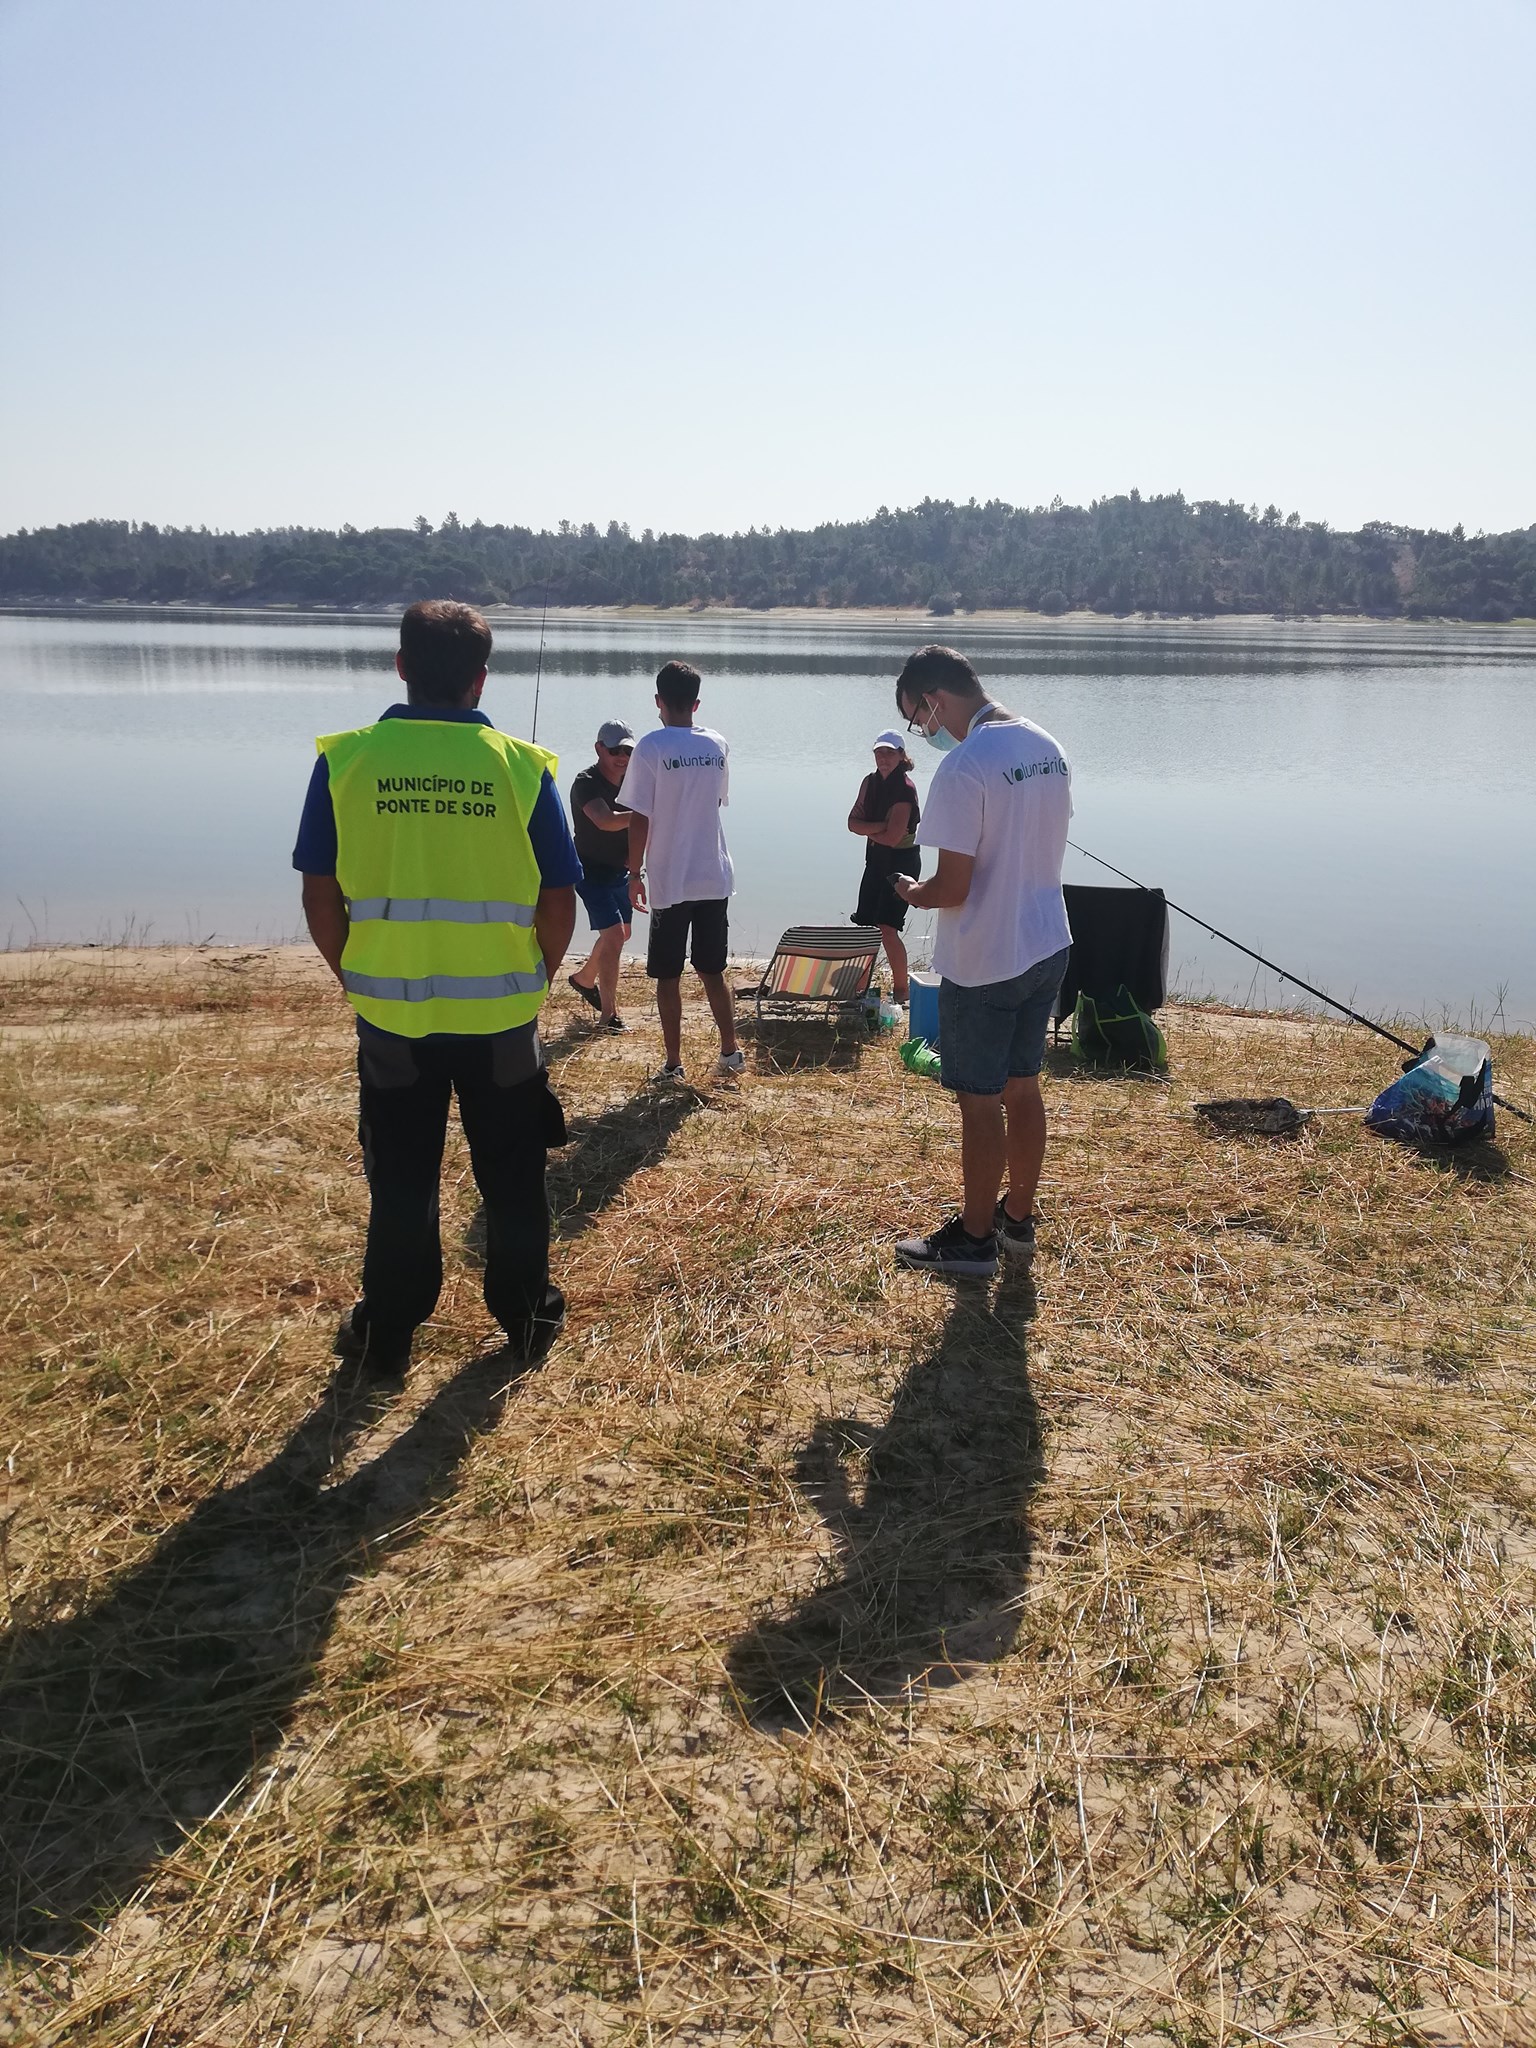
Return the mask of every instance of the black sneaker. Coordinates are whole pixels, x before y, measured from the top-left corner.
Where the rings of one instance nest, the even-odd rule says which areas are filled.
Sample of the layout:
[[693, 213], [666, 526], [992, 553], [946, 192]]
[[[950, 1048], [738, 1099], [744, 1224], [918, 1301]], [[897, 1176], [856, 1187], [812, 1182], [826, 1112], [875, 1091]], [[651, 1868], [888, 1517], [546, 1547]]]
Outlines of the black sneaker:
[[581, 984], [572, 973], [567, 979], [569, 984], [586, 1004], [600, 1012], [602, 1008], [602, 1000], [595, 986]]
[[1007, 1214], [1005, 1198], [998, 1203], [995, 1218], [995, 1233], [1004, 1254], [1026, 1264], [1033, 1259], [1036, 1247], [1036, 1228], [1034, 1215], [1020, 1222]]
[[895, 1247], [896, 1255], [909, 1267], [950, 1277], [990, 1277], [996, 1273], [998, 1265], [998, 1247], [995, 1232], [977, 1240], [966, 1233], [961, 1218], [957, 1216], [927, 1237], [914, 1236], [899, 1241]]
[[331, 1346], [334, 1355], [361, 1366], [370, 1373], [381, 1376], [403, 1376], [410, 1363], [411, 1338], [409, 1334], [402, 1339], [385, 1337], [366, 1324], [359, 1329], [356, 1322], [357, 1307], [344, 1313]]
[[620, 1015], [616, 1012], [603, 1019], [601, 1028], [611, 1033], [620, 1034], [625, 1033], [630, 1029]]
[[551, 1284], [548, 1290], [542, 1310], [526, 1322], [507, 1332], [504, 1354], [508, 1359], [525, 1364], [536, 1364], [543, 1361], [562, 1331], [566, 1313], [565, 1299], [561, 1290]]

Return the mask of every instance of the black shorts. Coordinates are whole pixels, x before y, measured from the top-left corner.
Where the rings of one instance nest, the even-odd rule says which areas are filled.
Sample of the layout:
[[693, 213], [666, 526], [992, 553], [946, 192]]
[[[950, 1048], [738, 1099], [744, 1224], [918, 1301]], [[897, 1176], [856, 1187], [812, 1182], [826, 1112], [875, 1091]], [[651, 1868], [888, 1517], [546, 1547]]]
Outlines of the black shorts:
[[728, 898], [683, 901], [651, 912], [646, 970], [650, 979], [673, 979], [682, 976], [686, 951], [695, 970], [703, 975], [723, 973], [727, 963], [728, 937]]
[[921, 856], [918, 848], [881, 848], [869, 848], [856, 908], [850, 921], [859, 926], [887, 926], [899, 932], [903, 929], [909, 906], [891, 887], [892, 877], [900, 873], [915, 879], [921, 874]]

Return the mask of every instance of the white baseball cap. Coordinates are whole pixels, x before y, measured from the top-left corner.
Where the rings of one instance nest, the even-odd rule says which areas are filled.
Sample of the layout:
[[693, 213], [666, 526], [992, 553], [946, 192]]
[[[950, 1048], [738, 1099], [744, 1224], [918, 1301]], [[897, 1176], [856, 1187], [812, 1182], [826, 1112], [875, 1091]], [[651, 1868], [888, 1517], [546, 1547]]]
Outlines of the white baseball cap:
[[893, 729], [886, 729], [877, 735], [872, 743], [873, 748], [889, 748], [904, 752], [906, 743], [905, 735]]

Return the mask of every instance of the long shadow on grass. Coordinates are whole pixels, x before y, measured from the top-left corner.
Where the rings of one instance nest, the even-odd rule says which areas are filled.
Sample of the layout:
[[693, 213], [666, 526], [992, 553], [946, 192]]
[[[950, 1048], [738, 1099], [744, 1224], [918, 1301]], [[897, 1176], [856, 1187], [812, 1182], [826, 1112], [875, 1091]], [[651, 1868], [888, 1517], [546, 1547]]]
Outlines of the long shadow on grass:
[[1029, 1568], [1028, 1499], [1041, 1471], [1039, 1420], [1028, 1372], [1027, 1331], [1035, 1300], [1028, 1281], [1006, 1276], [994, 1292], [973, 1282], [958, 1286], [939, 1341], [911, 1367], [881, 1428], [848, 1419], [820, 1423], [796, 1460], [795, 1479], [832, 1531], [840, 1553], [838, 1578], [811, 1593], [787, 1619], [763, 1618], [726, 1660], [730, 1678], [749, 1717], [766, 1726], [804, 1725], [859, 1698], [895, 1698], [915, 1683], [947, 1684], [1008, 1653], [1018, 1630], [1018, 1604]]
[[72, 1619], [17, 1629], [0, 1647], [0, 1950], [62, 1953], [79, 1944], [183, 1836], [225, 1805], [273, 1749], [330, 1633], [343, 1594], [381, 1555], [407, 1541], [416, 1517], [448, 1491], [473, 1440], [496, 1422], [513, 1380], [528, 1368], [491, 1356], [466, 1365], [434, 1395], [403, 1435], [350, 1478], [322, 1491], [323, 1481], [349, 1442], [381, 1412], [385, 1399], [343, 1366], [306, 1420], [265, 1468], [208, 1499], [105, 1598]]
[[[588, 1118], [571, 1118], [567, 1147], [550, 1158], [547, 1181], [555, 1237], [564, 1241], [580, 1235], [618, 1196], [634, 1175], [661, 1161], [684, 1122], [704, 1106], [704, 1098], [691, 1089], [648, 1087], [626, 1100]], [[484, 1210], [478, 1206], [464, 1232], [463, 1245], [470, 1263], [484, 1265], [486, 1243]]]
[[556, 1237], [564, 1239], [581, 1234], [598, 1214], [609, 1206], [634, 1176], [663, 1159], [681, 1126], [705, 1105], [705, 1098], [689, 1088], [649, 1087], [590, 1118], [573, 1118], [570, 1139], [558, 1157], [551, 1160], [548, 1181]]

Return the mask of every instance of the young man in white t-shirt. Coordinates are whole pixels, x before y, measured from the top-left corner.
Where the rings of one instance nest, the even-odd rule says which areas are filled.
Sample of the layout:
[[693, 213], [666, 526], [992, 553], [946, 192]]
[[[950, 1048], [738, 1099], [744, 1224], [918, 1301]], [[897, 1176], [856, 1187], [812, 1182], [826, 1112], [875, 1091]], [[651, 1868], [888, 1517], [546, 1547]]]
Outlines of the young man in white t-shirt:
[[684, 1079], [681, 1045], [681, 977], [686, 952], [700, 977], [721, 1037], [717, 1072], [737, 1075], [746, 1061], [735, 1039], [733, 998], [725, 977], [728, 943], [728, 901], [735, 881], [719, 814], [728, 799], [728, 745], [718, 733], [693, 723], [702, 685], [698, 670], [674, 659], [658, 672], [655, 700], [662, 719], [662, 729], [643, 734], [635, 743], [617, 801], [631, 812], [629, 831], [630, 896], [634, 910], [651, 915], [646, 972], [655, 981], [665, 1049], [664, 1064], [654, 1079], [670, 1082]]
[[892, 885], [911, 906], [938, 911], [933, 963], [940, 974], [941, 1082], [955, 1092], [962, 1116], [962, 1213], [932, 1233], [899, 1241], [897, 1255], [909, 1266], [954, 1276], [993, 1274], [1001, 1250], [1027, 1262], [1035, 1246], [1034, 1199], [1044, 1160], [1047, 1123], [1038, 1079], [1050, 1015], [1065, 972], [1071, 938], [1060, 879], [1072, 806], [1068, 764], [1052, 736], [988, 698], [971, 663], [954, 650], [932, 644], [910, 656], [897, 683], [897, 702], [910, 727], [944, 752], [925, 802], [917, 843], [938, 850], [937, 872], [926, 882], [896, 877]]

